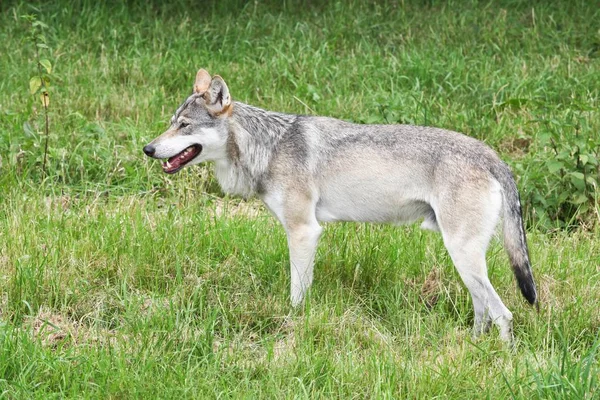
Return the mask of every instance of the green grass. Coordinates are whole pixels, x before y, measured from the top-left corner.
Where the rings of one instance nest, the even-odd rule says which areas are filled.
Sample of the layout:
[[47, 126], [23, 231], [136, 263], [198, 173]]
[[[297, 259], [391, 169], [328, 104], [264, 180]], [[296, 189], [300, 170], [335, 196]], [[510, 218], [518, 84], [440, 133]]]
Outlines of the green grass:
[[[540, 216], [539, 198], [570, 187], [555, 184], [561, 176], [544, 170], [554, 151], [545, 139], [550, 134], [559, 146], [592, 147], [600, 141], [600, 12], [593, 2], [374, 2], [209, 2], [205, 4], [121, 2], [53, 2], [32, 7], [20, 2], [0, 3], [1, 78], [0, 83], [0, 398], [215, 398], [594, 398], [599, 396], [600, 244], [598, 192], [586, 187], [591, 206], [585, 213], [576, 208]], [[191, 168], [173, 176], [163, 175], [158, 165], [142, 155], [141, 147], [165, 128], [172, 112], [191, 90], [194, 74], [200, 66], [225, 77], [234, 98], [272, 110], [327, 115], [359, 122], [397, 122], [433, 125], [461, 131], [489, 143], [514, 168], [526, 206], [531, 255], [542, 304], [539, 314], [520, 297], [501, 245], [495, 240], [487, 254], [491, 281], [515, 317], [516, 349], [505, 349], [494, 332], [474, 342], [469, 335], [473, 316], [470, 298], [452, 265], [439, 236], [410, 227], [345, 224], [327, 225], [318, 251], [314, 289], [300, 311], [290, 308], [288, 258], [284, 232], [258, 202], [222, 198], [208, 166]], [[21, 15], [34, 12], [44, 24], [56, 76], [51, 91], [48, 175], [42, 176], [43, 116], [39, 101], [28, 94], [28, 79], [36, 73], [35, 50]], [[572, 221], [554, 225], [553, 214]]]

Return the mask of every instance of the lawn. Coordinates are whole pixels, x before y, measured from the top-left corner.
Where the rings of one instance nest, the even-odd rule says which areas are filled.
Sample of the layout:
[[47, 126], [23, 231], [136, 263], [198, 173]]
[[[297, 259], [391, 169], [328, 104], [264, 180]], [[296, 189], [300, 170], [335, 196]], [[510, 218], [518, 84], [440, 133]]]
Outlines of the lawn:
[[[600, 10], [594, 1], [430, 1], [370, 2], [273, 1], [71, 2], [54, 0], [37, 3], [9, 1], [0, 5], [0, 398], [531, 398], [590, 399], [600, 397], [600, 170]], [[539, 313], [520, 296], [500, 240], [494, 240], [488, 252], [489, 277], [514, 317], [516, 347], [503, 346], [496, 331], [476, 340], [471, 337], [473, 314], [470, 297], [454, 268], [439, 235], [418, 228], [344, 223], [326, 225], [318, 251], [313, 289], [300, 309], [290, 308], [288, 255], [284, 231], [259, 202], [226, 197], [220, 192], [210, 165], [188, 168], [173, 176], [163, 174], [159, 165], [143, 155], [141, 148], [166, 128], [173, 112], [191, 91], [196, 70], [202, 67], [225, 78], [234, 99], [276, 111], [329, 116], [361, 123], [403, 123], [436, 126], [463, 132], [487, 143], [513, 168], [522, 197], [533, 268], [540, 295]], [[45, 111], [39, 96], [30, 94], [30, 80], [45, 70], [49, 60], [49, 136], [45, 135]], [[44, 171], [46, 138], [49, 150]]]

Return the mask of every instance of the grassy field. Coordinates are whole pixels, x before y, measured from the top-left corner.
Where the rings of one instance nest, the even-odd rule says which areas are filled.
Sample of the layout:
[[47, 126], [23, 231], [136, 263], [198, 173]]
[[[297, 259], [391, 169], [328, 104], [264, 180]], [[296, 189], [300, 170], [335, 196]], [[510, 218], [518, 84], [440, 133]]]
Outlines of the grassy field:
[[[35, 7], [17, 1], [0, 2], [0, 280], [0, 398], [524, 398], [591, 399], [600, 397], [600, 210], [597, 187], [600, 140], [600, 11], [595, 1], [524, 2], [519, 1], [283, 2], [178, 2], [44, 2]], [[144, 144], [164, 130], [173, 111], [190, 92], [195, 72], [200, 66], [225, 77], [234, 99], [277, 111], [327, 115], [357, 122], [396, 122], [439, 126], [463, 132], [489, 143], [513, 167], [524, 199], [530, 249], [541, 302], [539, 314], [520, 297], [501, 244], [495, 240], [488, 253], [490, 278], [515, 318], [516, 348], [503, 347], [495, 331], [479, 340], [471, 340], [472, 304], [438, 235], [417, 228], [351, 224], [327, 224], [318, 252], [313, 290], [301, 310], [290, 308], [288, 258], [284, 232], [259, 203], [222, 197], [209, 166], [194, 167], [169, 177], [140, 151]], [[50, 127], [47, 173], [43, 174], [44, 114], [39, 98], [28, 93], [40, 57], [53, 63], [49, 113]], [[43, 22], [47, 48], [36, 51], [26, 13]]]

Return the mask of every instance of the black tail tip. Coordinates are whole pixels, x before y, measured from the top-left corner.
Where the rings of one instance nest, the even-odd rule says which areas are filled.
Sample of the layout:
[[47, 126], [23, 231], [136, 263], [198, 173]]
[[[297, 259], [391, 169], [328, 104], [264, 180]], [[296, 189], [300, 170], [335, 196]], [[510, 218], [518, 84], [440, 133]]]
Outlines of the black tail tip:
[[532, 280], [531, 282], [524, 282], [526, 283], [519, 282], [519, 287], [521, 291], [521, 292], [527, 301], [532, 305], [536, 304], [537, 296], [537, 294], [535, 284], [534, 285]]
[[515, 269], [515, 274], [520, 290], [522, 294], [528, 302], [532, 305], [536, 304], [537, 296], [537, 292], [535, 283], [533, 277], [529, 268], [525, 269]]

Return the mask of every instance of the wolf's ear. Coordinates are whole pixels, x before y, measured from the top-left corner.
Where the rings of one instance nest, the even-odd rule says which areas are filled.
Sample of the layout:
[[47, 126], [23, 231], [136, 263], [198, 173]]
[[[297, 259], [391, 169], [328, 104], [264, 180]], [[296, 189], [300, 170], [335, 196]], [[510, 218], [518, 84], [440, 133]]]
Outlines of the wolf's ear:
[[208, 90], [204, 95], [206, 102], [207, 109], [214, 115], [219, 115], [227, 112], [231, 104], [231, 97], [227, 86], [224, 80], [219, 75], [215, 75], [210, 83]]
[[204, 69], [200, 69], [197, 73], [193, 89], [194, 93], [202, 95], [207, 91], [210, 85], [211, 81], [211, 77], [209, 73]]

